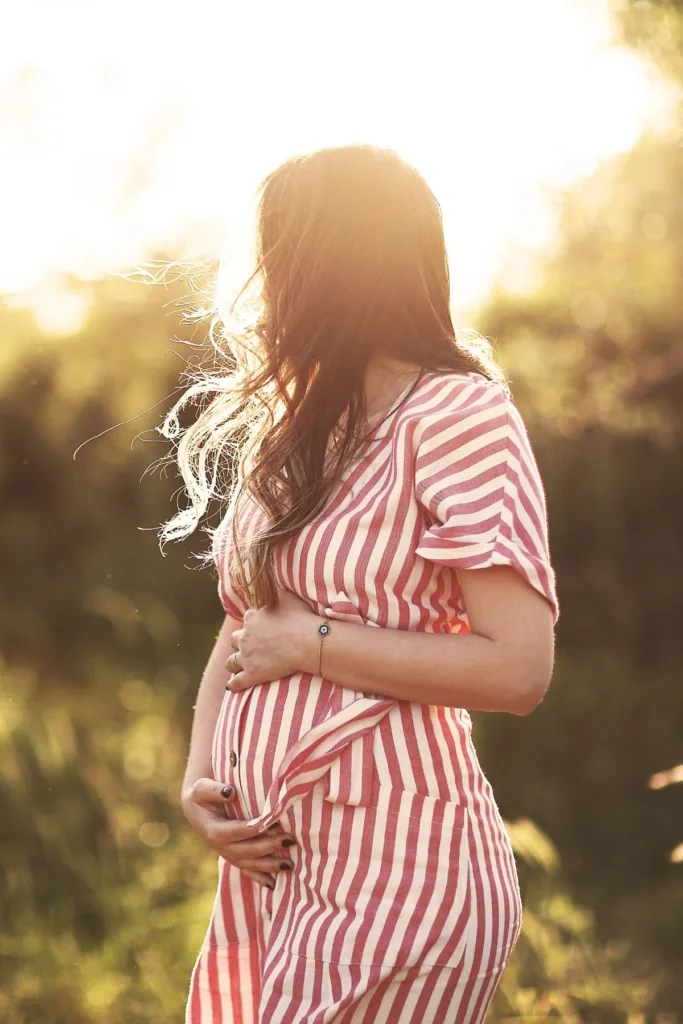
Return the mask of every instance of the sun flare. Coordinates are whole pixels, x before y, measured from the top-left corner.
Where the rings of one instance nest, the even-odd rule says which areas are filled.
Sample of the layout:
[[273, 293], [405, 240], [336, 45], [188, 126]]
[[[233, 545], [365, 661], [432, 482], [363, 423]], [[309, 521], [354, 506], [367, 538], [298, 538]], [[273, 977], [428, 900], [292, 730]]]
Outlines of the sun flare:
[[[125, 0], [118, 4], [36, 0], [15, 8], [5, 37], [3, 103], [0, 113], [0, 147], [4, 153], [0, 210], [4, 243], [0, 263], [0, 290], [20, 301], [48, 279], [52, 288], [65, 270], [88, 278], [132, 265], [156, 245], [218, 248], [222, 239], [230, 246], [259, 177], [292, 152], [357, 141], [390, 146], [423, 171], [443, 206], [453, 273], [455, 306], [466, 310], [478, 304], [497, 274], [523, 285], [525, 261], [508, 258], [521, 247], [542, 248], [553, 234], [553, 191], [590, 172], [601, 158], [630, 147], [644, 126], [665, 115], [669, 94], [644, 59], [611, 43], [608, 4], [558, 0], [493, 0], [485, 4], [428, 0], [412, 9], [385, 2], [322, 5], [311, 0], [242, 4], [200, 0], [193, 5]], [[76, 307], [56, 304], [70, 323]]]

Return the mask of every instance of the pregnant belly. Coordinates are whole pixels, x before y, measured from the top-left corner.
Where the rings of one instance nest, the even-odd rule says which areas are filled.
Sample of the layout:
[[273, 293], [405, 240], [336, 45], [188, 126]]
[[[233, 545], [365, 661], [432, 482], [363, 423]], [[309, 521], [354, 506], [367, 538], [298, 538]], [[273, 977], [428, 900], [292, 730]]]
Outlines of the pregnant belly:
[[234, 693], [226, 691], [214, 734], [212, 749], [212, 765], [215, 778], [233, 785], [237, 791], [237, 800], [234, 804], [235, 817], [253, 818], [260, 814], [275, 773], [287, 752], [302, 736], [358, 695], [317, 676], [297, 673], [282, 679]]

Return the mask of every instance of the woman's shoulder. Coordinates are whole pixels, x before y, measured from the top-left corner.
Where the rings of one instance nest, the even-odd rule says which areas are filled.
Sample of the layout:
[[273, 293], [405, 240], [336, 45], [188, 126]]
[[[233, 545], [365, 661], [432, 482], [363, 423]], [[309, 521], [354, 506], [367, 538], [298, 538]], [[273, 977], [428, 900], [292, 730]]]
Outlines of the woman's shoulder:
[[475, 371], [427, 371], [406, 407], [406, 417], [419, 431], [421, 435], [479, 417], [486, 420], [499, 415], [507, 415], [512, 404], [510, 393], [505, 382], [488, 378]]

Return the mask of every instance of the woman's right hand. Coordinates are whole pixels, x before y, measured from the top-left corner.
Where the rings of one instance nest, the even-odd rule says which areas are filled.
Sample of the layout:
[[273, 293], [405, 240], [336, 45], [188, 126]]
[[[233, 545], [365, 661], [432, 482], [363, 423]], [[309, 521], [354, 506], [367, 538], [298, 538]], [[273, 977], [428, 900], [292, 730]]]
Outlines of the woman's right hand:
[[222, 857], [257, 883], [274, 888], [276, 876], [279, 870], [291, 869], [292, 865], [286, 847], [295, 844], [296, 840], [291, 834], [284, 832], [278, 821], [264, 833], [258, 833], [256, 826], [249, 826], [243, 821], [225, 818], [225, 807], [235, 797], [235, 789], [213, 779], [200, 778], [190, 787], [182, 791], [181, 804], [184, 814], [192, 828]]

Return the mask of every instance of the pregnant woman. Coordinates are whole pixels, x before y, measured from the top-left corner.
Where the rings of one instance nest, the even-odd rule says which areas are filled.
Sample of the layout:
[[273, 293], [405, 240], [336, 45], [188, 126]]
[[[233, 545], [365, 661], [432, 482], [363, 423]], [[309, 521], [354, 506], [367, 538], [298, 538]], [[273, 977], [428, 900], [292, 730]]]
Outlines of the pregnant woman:
[[[267, 177], [260, 196], [256, 271], [249, 285], [255, 317], [238, 332], [223, 328], [225, 363], [195, 383], [180, 402], [202, 397], [202, 412], [182, 437], [177, 453], [191, 502], [163, 528], [166, 538], [186, 536], [197, 526], [212, 496], [229, 499], [212, 543], [225, 619], [199, 688], [182, 799], [186, 818], [219, 855], [218, 887], [211, 919], [191, 977], [186, 1024], [474, 1024], [483, 1020], [519, 933], [521, 905], [513, 854], [497, 806], [472, 744], [469, 709], [527, 715], [541, 702], [551, 677], [557, 604], [548, 549], [544, 494], [523, 423], [499, 371], [480, 344], [456, 337], [449, 310], [449, 277], [439, 205], [424, 180], [393, 153], [360, 146], [324, 150], [290, 160]], [[177, 408], [166, 423], [169, 437], [178, 433]]]

